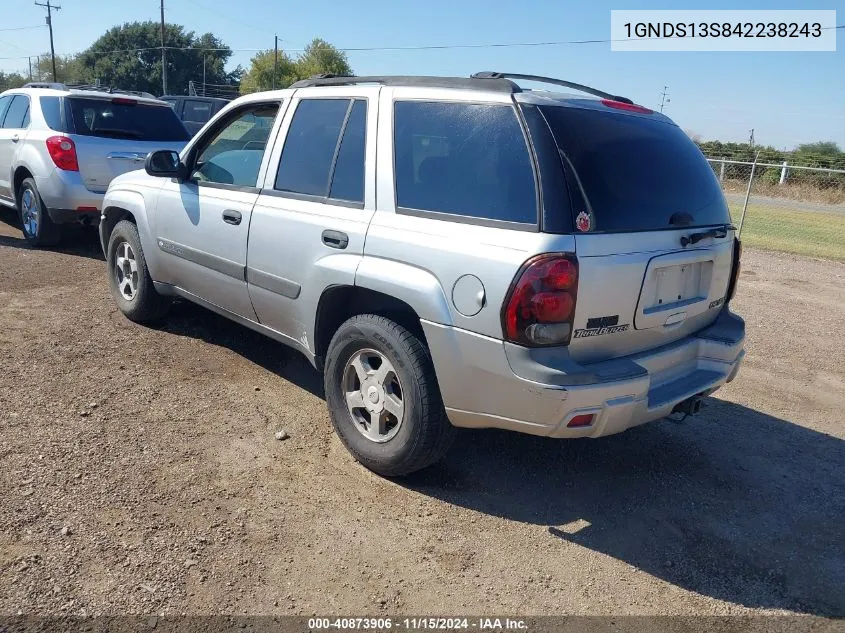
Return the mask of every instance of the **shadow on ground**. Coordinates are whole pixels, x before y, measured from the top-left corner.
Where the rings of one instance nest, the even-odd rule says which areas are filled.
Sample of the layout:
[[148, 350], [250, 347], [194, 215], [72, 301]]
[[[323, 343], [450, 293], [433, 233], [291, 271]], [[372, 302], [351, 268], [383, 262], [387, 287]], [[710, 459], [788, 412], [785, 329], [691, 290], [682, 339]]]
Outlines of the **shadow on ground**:
[[[99, 236], [95, 227], [84, 227], [80, 225], [64, 225], [62, 229], [63, 233], [62, 241], [58, 246], [41, 249], [103, 261], [105, 261], [99, 241]], [[0, 246], [30, 250], [35, 248], [28, 244], [24, 238], [20, 228], [17, 212], [7, 207], [0, 207], [0, 222], [14, 228], [17, 233], [13, 236], [0, 235]]]
[[[546, 538], [574, 543], [625, 562], [649, 574], [690, 591], [741, 605], [824, 615], [845, 615], [845, 442], [743, 406], [710, 398], [703, 413], [683, 424], [661, 421], [601, 440], [551, 440], [501, 431], [462, 431], [445, 461], [399, 481], [402, 486], [445, 502], [509, 520], [547, 527]], [[322, 397], [321, 377], [300, 354], [199, 307], [180, 302], [163, 326], [164, 330], [226, 347], [285, 379]]]

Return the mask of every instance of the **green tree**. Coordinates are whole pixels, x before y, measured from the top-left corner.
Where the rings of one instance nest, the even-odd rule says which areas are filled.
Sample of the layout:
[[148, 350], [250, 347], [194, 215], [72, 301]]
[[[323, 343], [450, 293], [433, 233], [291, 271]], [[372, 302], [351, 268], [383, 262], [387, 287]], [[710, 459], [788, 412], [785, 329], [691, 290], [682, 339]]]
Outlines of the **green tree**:
[[[272, 49], [257, 53], [251, 60], [250, 68], [244, 75], [240, 84], [241, 95], [259, 91], [273, 89], [274, 52]], [[278, 54], [278, 62], [276, 70], [276, 80], [275, 84], [277, 88], [285, 88], [299, 79], [295, 62], [284, 52], [280, 50]]]
[[348, 75], [353, 74], [346, 53], [339, 50], [324, 40], [316, 37], [306, 46], [304, 52], [296, 59], [296, 65], [300, 78], [306, 78], [318, 74]]
[[[160, 94], [162, 89], [161, 39], [159, 23], [148, 21], [129, 23], [111, 28], [78, 57], [83, 76], [89, 81], [96, 81], [109, 86]], [[210, 32], [199, 36], [179, 25], [165, 24], [165, 37], [168, 93], [186, 94], [190, 80], [200, 84], [203, 79], [203, 64], [205, 60], [206, 82], [213, 84], [229, 84], [236, 83], [240, 73], [239, 68], [233, 73], [225, 72], [225, 65], [232, 54], [231, 49]]]
[[830, 141], [820, 141], [818, 142], [802, 144], [797, 147], [797, 152], [819, 156], [835, 156], [843, 153], [836, 142]]
[[24, 75], [15, 72], [7, 73], [0, 71], [0, 92], [11, 89], [23, 86], [29, 80]]
[[[56, 81], [61, 83], [74, 84], [86, 83], [91, 80], [87, 75], [85, 67], [80, 63], [80, 55], [56, 56], [56, 68], [57, 74]], [[33, 81], [51, 82], [53, 81], [51, 57], [48, 52], [39, 56], [33, 67]]]
[[[352, 75], [353, 71], [348, 61], [346, 54], [320, 38], [315, 38], [308, 44], [303, 52], [294, 59], [283, 51], [279, 51], [275, 85], [277, 89], [285, 88], [296, 81], [318, 74]], [[272, 89], [273, 85], [274, 50], [270, 49], [256, 54], [251, 60], [250, 69], [244, 74], [241, 84], [241, 94], [247, 94], [253, 92]]]

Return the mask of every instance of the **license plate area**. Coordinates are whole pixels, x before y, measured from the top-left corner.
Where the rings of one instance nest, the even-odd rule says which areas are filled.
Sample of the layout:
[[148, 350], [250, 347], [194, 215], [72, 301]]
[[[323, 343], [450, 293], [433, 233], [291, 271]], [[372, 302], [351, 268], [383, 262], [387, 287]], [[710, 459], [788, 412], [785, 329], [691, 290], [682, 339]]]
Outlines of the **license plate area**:
[[656, 268], [653, 272], [653, 281], [650, 285], [648, 294], [645, 298], [643, 312], [647, 314], [673, 309], [680, 306], [689, 305], [690, 300], [698, 299], [703, 300], [707, 297], [707, 287], [702, 283], [704, 278], [708, 278], [713, 265], [713, 261], [704, 261]]
[[714, 268], [714, 260], [705, 252], [685, 253], [654, 258], [647, 268], [634, 326], [638, 329], [675, 325], [707, 309]]

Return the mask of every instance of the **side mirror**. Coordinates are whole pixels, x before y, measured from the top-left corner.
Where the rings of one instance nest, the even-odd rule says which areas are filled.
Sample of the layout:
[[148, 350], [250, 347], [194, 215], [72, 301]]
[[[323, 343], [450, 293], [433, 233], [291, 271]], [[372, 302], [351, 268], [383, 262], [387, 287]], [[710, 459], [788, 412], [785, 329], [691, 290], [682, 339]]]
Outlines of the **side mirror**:
[[179, 153], [171, 150], [159, 150], [150, 153], [147, 157], [145, 163], [145, 170], [147, 174], [157, 177], [173, 177], [180, 178], [183, 173], [184, 167], [180, 161]]

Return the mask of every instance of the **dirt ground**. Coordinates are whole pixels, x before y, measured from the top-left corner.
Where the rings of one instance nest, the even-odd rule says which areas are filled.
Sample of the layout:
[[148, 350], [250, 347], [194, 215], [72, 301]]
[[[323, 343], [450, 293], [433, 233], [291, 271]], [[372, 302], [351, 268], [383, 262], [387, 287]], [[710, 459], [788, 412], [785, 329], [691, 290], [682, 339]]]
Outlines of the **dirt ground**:
[[[157, 329], [135, 326], [120, 315], [109, 296], [100, 249], [92, 233], [78, 235], [76, 245], [49, 252], [27, 248], [9, 210], [0, 215], [0, 614], [404, 614], [708, 614], [797, 613], [845, 616], [845, 372], [842, 327], [845, 317], [845, 264], [746, 250], [736, 308], [748, 321], [748, 357], [738, 379], [709, 400], [705, 413], [683, 424], [660, 421], [611, 438], [565, 442], [494, 431], [463, 431], [444, 463], [403, 480], [385, 481], [355, 464], [331, 431], [317, 373], [296, 353], [190, 304], [179, 304], [166, 324]], [[291, 434], [285, 442], [273, 438], [279, 428]]]

